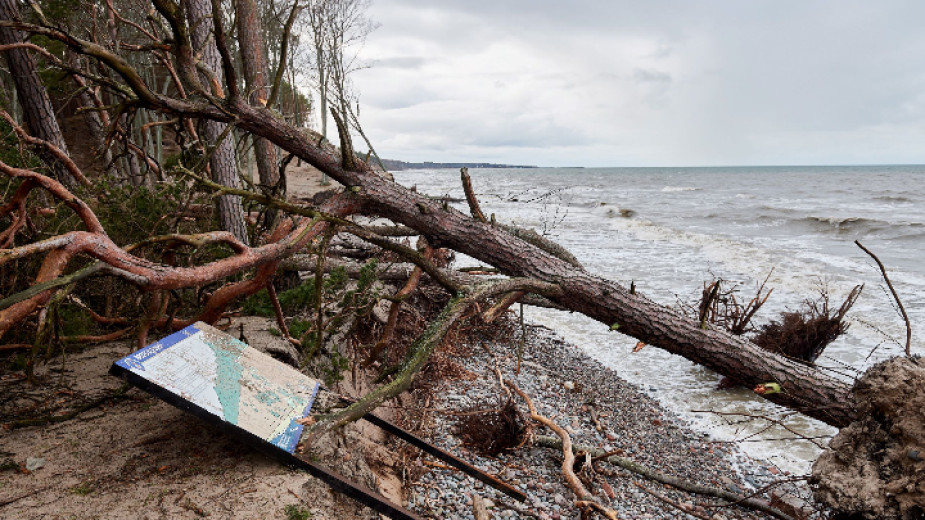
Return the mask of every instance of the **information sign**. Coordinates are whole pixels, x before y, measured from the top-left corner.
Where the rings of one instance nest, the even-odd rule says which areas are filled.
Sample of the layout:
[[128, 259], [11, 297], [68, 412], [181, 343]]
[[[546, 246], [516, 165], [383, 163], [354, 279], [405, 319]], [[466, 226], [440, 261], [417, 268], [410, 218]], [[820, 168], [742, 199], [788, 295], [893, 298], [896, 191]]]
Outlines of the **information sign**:
[[202, 322], [198, 322], [115, 362], [115, 366], [144, 380], [154, 387], [190, 403], [225, 423], [239, 428], [288, 453], [293, 453], [303, 429], [300, 420], [308, 416], [320, 385], [318, 381], [314, 380], [231, 336]]

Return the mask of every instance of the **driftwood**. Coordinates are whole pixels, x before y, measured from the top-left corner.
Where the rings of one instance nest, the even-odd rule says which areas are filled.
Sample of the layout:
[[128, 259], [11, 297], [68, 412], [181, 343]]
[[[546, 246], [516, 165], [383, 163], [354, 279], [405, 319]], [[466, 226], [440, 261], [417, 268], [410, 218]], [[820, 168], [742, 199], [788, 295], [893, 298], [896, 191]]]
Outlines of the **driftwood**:
[[507, 385], [524, 400], [528, 407], [531, 418], [554, 431], [559, 438], [560, 445], [563, 455], [561, 470], [568, 486], [576, 496], [576, 506], [583, 510], [590, 511], [596, 511], [608, 519], [617, 520], [617, 512], [599, 503], [587, 489], [574, 472], [574, 468], [576, 460], [570, 435], [561, 427], [550, 419], [538, 413], [531, 399], [514, 384], [508, 381]]
[[[782, 520], [794, 520], [791, 516], [769, 505], [766, 501], [727, 491], [723, 489], [688, 481], [665, 474], [635, 462], [630, 459], [611, 454], [592, 446], [580, 445], [570, 445], [572, 451], [588, 453], [593, 458], [602, 458], [609, 463], [650, 480], [671, 486], [692, 493], [720, 498], [736, 504], [762, 511]], [[534, 439], [535, 445], [553, 449], [563, 449], [563, 441], [559, 438], [544, 436], [538, 436]]]

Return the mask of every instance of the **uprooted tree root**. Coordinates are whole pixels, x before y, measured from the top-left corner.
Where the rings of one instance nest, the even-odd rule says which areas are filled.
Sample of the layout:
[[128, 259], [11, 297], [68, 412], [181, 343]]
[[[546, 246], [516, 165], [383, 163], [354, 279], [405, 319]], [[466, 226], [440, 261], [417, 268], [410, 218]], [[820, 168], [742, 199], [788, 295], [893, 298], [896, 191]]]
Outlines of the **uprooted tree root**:
[[521, 445], [526, 433], [526, 424], [523, 415], [510, 397], [505, 403], [499, 403], [498, 407], [490, 409], [472, 409], [464, 411], [465, 414], [457, 424], [457, 433], [465, 443], [471, 446], [481, 454], [494, 457], [504, 452], [515, 448]]
[[821, 355], [825, 348], [848, 329], [849, 324], [843, 320], [860, 295], [863, 285], [855, 287], [837, 310], [831, 308], [829, 294], [825, 288], [820, 289], [820, 296], [816, 301], [807, 300], [799, 311], [782, 313], [780, 321], [773, 321], [761, 327], [751, 341], [764, 349], [808, 362], [813, 363]]
[[925, 406], [925, 394], [920, 390], [925, 382], [925, 364], [921, 357], [906, 358], [898, 357], [873, 366], [856, 384], [851, 395], [859, 411], [857, 420], [840, 431], [812, 467], [816, 499], [832, 508], [836, 514], [835, 518], [864, 520], [885, 519], [908, 520], [925, 518], [925, 434], [920, 425], [921, 412]]
[[[774, 288], [766, 289], [771, 272], [758, 287], [754, 297], [744, 303], [740, 295], [741, 284], [735, 284], [723, 289], [723, 280], [715, 279], [705, 284], [698, 306], [684, 305], [690, 314], [695, 314], [702, 327], [710, 325], [724, 329], [735, 335], [745, 335], [751, 331], [749, 340], [763, 349], [811, 364], [819, 357], [827, 346], [848, 330], [849, 325], [844, 319], [847, 313], [854, 305], [861, 293], [863, 285], [855, 286], [838, 309], [832, 308], [828, 289], [824, 284], [820, 284], [818, 297], [814, 300], [805, 300], [799, 310], [782, 313], [779, 320], [773, 320], [757, 328], [751, 323], [756, 313], [767, 301]], [[725, 387], [729, 383], [720, 383]]]

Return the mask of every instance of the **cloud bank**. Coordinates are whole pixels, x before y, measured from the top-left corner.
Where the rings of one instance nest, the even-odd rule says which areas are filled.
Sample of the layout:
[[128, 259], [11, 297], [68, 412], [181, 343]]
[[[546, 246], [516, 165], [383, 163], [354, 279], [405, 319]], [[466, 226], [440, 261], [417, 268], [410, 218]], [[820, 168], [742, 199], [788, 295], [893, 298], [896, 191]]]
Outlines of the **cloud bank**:
[[752, 1], [748, 2], [622, 1], [444, 1], [376, 0], [369, 15], [382, 25], [369, 38], [361, 56], [373, 65], [352, 77], [359, 93], [365, 130], [382, 156], [414, 161], [485, 161], [556, 166], [676, 166], [766, 164], [925, 163], [925, 33], [919, 26], [925, 15], [925, 3], [914, 1]]

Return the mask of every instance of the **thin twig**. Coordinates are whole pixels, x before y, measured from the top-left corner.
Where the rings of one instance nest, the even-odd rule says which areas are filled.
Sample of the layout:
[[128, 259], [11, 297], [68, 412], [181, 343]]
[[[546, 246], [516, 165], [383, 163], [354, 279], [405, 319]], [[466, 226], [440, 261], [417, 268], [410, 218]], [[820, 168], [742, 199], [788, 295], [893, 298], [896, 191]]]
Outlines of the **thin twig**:
[[857, 240], [855, 240], [855, 244], [871, 257], [872, 257], [877, 264], [886, 283], [890, 290], [897, 304], [906, 325], [906, 341], [905, 352], [907, 357], [911, 357], [911, 337], [912, 331], [910, 321], [902, 303], [889, 278], [888, 277], [885, 267], [876, 255], [864, 246]]
[[277, 322], [280, 327], [281, 334], [291, 343], [295, 339], [291, 337], [290, 332], [286, 324], [284, 315], [272, 279], [267, 282], [266, 288], [276, 316]]

